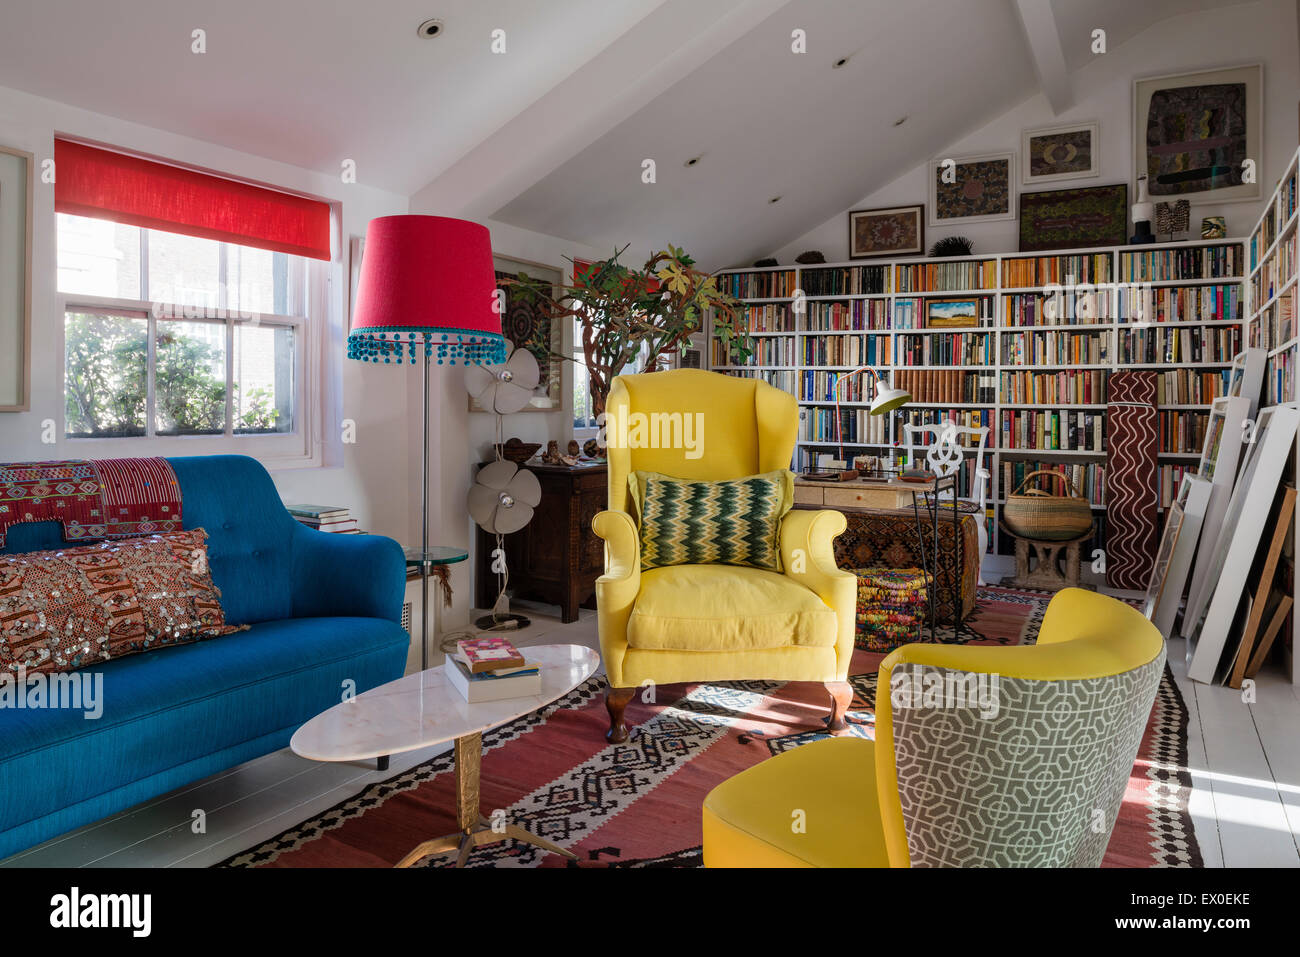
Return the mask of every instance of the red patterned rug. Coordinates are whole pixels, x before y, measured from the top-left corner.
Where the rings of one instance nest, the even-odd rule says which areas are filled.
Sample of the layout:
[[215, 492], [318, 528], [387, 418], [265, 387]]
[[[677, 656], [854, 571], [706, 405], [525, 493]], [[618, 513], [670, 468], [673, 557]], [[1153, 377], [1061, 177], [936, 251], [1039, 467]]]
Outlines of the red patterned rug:
[[[705, 795], [720, 781], [777, 753], [826, 736], [820, 727], [828, 705], [826, 690], [817, 684], [758, 681], [659, 686], [655, 703], [634, 698], [626, 713], [634, 735], [622, 746], [604, 743], [603, 679], [593, 678], [553, 705], [483, 735], [481, 802], [485, 814], [503, 808], [511, 821], [575, 852], [577, 863], [508, 841], [474, 850], [468, 866], [700, 867], [701, 807]], [[454, 768], [450, 751], [387, 780], [220, 864], [231, 867], [391, 867], [421, 840], [455, 830]], [[1188, 811], [1187, 711], [1170, 674], [1166, 670], [1103, 866], [1120, 867], [1202, 866]], [[980, 643], [1013, 644], [1032, 642], [1050, 594], [985, 587], [966, 639]], [[848, 715], [854, 735], [873, 737], [876, 670], [884, 655], [856, 652], [852, 669], [855, 699]], [[428, 866], [451, 866], [450, 857], [431, 860]]]

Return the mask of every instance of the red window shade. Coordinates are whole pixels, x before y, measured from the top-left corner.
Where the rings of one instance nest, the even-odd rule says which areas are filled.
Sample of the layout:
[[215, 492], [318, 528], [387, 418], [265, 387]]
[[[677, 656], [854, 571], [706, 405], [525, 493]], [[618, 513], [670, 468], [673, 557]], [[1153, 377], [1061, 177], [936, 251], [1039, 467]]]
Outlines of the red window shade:
[[57, 212], [106, 219], [121, 223], [324, 260], [331, 259], [329, 207], [326, 203], [57, 138], [55, 142], [55, 208]]

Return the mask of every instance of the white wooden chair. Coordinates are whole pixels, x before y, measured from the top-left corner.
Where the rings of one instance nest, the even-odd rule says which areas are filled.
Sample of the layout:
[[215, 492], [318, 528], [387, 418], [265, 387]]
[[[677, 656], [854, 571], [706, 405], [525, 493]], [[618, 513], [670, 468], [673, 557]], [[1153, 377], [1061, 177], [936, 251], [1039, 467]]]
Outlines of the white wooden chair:
[[960, 436], [978, 436], [973, 484], [968, 496], [957, 498], [961, 511], [977, 515], [979, 562], [976, 581], [983, 586], [982, 566], [988, 547], [986, 505], [991, 474], [984, 466], [984, 457], [989, 430], [988, 426], [974, 427], [957, 425], [948, 418], [940, 422], [920, 425], [903, 424], [909, 468], [922, 467], [915, 455], [916, 438], [924, 439], [926, 433], [932, 433], [933, 437], [925, 451], [925, 467], [938, 477], [946, 477], [959, 471], [966, 457]]

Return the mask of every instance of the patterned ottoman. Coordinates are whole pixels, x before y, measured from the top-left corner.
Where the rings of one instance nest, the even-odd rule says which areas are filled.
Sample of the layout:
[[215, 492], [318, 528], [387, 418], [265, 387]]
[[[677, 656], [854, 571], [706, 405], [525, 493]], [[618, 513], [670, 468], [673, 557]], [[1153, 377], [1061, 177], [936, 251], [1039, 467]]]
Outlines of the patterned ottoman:
[[921, 628], [928, 613], [927, 594], [927, 577], [921, 568], [901, 568], [873, 567], [853, 570], [858, 579], [855, 646], [866, 651], [888, 652], [899, 646], [922, 640]]

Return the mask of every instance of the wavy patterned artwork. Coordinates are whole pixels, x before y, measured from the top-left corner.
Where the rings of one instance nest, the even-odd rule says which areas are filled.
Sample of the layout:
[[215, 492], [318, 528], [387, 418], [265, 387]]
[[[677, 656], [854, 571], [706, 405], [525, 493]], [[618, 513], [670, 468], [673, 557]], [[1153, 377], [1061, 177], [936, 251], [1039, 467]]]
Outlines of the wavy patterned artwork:
[[1121, 371], [1112, 374], [1109, 381], [1108, 423], [1107, 502], [1106, 578], [1111, 587], [1145, 591], [1155, 561], [1158, 527], [1156, 373], [1151, 371]]

